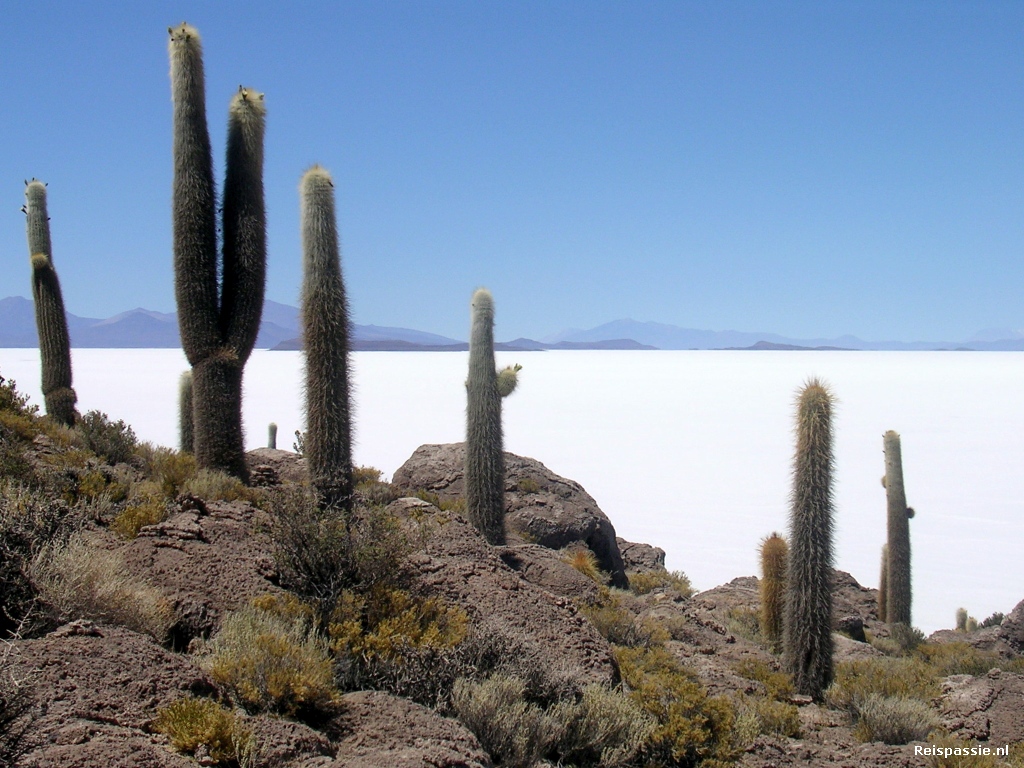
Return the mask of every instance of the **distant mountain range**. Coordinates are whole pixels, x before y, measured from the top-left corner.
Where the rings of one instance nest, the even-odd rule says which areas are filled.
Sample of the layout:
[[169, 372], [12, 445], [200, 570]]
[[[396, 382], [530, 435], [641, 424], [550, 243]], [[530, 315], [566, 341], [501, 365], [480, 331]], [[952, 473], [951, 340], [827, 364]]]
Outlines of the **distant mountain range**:
[[[629, 350], [741, 349], [748, 350], [945, 350], [1024, 351], [1024, 333], [1004, 329], [984, 329], [965, 342], [869, 342], [849, 335], [831, 339], [794, 339], [770, 333], [695, 330], [664, 324], [622, 319], [587, 330], [571, 329], [536, 340], [520, 338], [494, 345], [497, 350], [520, 351], [600, 349]], [[69, 332], [73, 347], [114, 348], [174, 348], [180, 346], [176, 315], [137, 308], [105, 319], [85, 318], [68, 314]], [[413, 329], [353, 324], [353, 347], [357, 351], [459, 351], [468, 349], [467, 342]], [[267, 300], [256, 348], [282, 350], [301, 349], [298, 308]], [[0, 298], [0, 348], [37, 347], [37, 338], [32, 301], [21, 297]]]

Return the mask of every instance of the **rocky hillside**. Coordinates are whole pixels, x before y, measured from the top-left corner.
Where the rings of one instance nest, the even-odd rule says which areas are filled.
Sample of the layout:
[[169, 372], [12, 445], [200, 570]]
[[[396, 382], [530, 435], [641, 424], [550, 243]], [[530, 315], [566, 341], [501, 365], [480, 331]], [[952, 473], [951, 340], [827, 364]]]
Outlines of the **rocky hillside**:
[[366, 469], [359, 473], [360, 510], [350, 521], [324, 517], [305, 495], [303, 458], [267, 448], [248, 454], [255, 489], [196, 469], [187, 456], [137, 443], [125, 425], [98, 418], [76, 431], [53, 428], [4, 385], [0, 400], [0, 572], [6, 637], [0, 669], [0, 765], [57, 768], [214, 765], [274, 768], [535, 765], [875, 766], [1000, 765], [994, 760], [957, 763], [916, 755], [914, 747], [1002, 746], [1024, 741], [1024, 602], [997, 625], [973, 632], [942, 632], [926, 640], [877, 622], [875, 593], [845, 573], [835, 572], [836, 682], [822, 703], [798, 697], [758, 628], [759, 581], [750, 575], [695, 595], [682, 574], [666, 572], [661, 549], [616, 538], [613, 525], [582, 487], [529, 458], [506, 455], [509, 545], [490, 547], [461, 516], [461, 445], [421, 446], [388, 484]]

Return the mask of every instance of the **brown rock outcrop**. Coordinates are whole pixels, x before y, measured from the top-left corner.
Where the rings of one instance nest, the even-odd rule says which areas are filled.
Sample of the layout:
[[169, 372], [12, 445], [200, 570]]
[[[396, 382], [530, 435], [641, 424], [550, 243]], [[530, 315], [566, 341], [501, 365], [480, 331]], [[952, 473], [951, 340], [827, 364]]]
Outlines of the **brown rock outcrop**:
[[[558, 550], [576, 542], [582, 542], [593, 552], [601, 569], [609, 574], [613, 586], [628, 588], [628, 582], [612, 524], [591, 496], [577, 483], [553, 473], [539, 461], [505, 452], [506, 485], [506, 526], [510, 532], [545, 547]], [[395, 473], [391, 485], [402, 491], [410, 492], [422, 489], [436, 494], [442, 501], [462, 497], [465, 449], [463, 443], [422, 445]]]

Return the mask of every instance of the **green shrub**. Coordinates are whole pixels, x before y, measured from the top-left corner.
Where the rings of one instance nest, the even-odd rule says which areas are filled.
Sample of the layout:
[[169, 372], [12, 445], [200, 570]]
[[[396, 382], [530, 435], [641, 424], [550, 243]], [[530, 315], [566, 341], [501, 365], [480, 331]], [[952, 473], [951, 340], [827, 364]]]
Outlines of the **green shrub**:
[[865, 742], [878, 741], [891, 745], [902, 745], [914, 741], [924, 740], [932, 730], [938, 727], [939, 721], [934, 711], [921, 700], [904, 696], [881, 696], [877, 694], [870, 694], [857, 704], [857, 725], [854, 732], [856, 737]]
[[611, 643], [630, 647], [650, 645], [654, 639], [653, 635], [656, 630], [652, 625], [641, 622], [624, 606], [614, 590], [602, 588], [599, 602], [592, 605], [585, 604], [578, 607], [580, 612], [590, 620], [600, 634]]
[[270, 507], [275, 519], [272, 535], [275, 547], [275, 560], [281, 574], [283, 585], [314, 606], [317, 627], [326, 631], [332, 613], [346, 589], [366, 593], [379, 585], [396, 585], [400, 579], [402, 564], [411, 550], [411, 546], [398, 521], [380, 508], [361, 508], [350, 514], [335, 510], [321, 511], [309, 491], [299, 488], [283, 488], [272, 497]]
[[176, 451], [168, 448], [155, 446], [149, 443], [141, 443], [136, 451], [136, 455], [143, 466], [147, 476], [155, 485], [155, 492], [170, 500], [177, 497], [185, 483], [196, 475], [197, 467], [194, 454]]
[[631, 764], [655, 728], [655, 721], [625, 694], [592, 683], [584, 688], [580, 697], [559, 702], [548, 709], [547, 714], [558, 725], [558, 732], [552, 750], [559, 760], [559, 764], [599, 766], [603, 768], [611, 768]]
[[193, 755], [201, 746], [205, 748], [210, 759], [217, 765], [238, 765], [255, 751], [255, 744], [252, 734], [234, 713], [209, 699], [183, 697], [160, 709], [152, 726], [153, 730], [168, 736], [173, 750]]
[[133, 455], [138, 443], [135, 433], [122, 419], [112, 423], [106, 414], [92, 409], [77, 420], [75, 427], [81, 435], [86, 445], [93, 453], [104, 458], [108, 463], [113, 464], [128, 462]]
[[634, 593], [639, 595], [648, 594], [656, 589], [663, 588], [676, 593], [684, 597], [690, 597], [693, 593], [692, 585], [688, 577], [681, 571], [653, 570], [629, 575], [629, 586]]
[[662, 646], [646, 648], [614, 648], [623, 679], [630, 689], [633, 701], [655, 719], [656, 725], [644, 745], [643, 754], [646, 761], [661, 765], [723, 765], [738, 757], [733, 734], [735, 710], [725, 697], [709, 697], [706, 691], [689, 671]]
[[269, 711], [313, 720], [336, 711], [340, 696], [334, 684], [333, 668], [326, 642], [311, 631], [308, 624], [300, 619], [289, 621], [267, 611], [254, 607], [247, 607], [225, 616], [219, 631], [209, 643], [209, 656], [204, 660], [213, 679], [228, 688], [238, 703], [251, 712]]
[[0, 375], [0, 410], [28, 417], [38, 417], [39, 409], [37, 405], [30, 404], [28, 395], [18, 392], [15, 381], [6, 379]]
[[559, 737], [559, 727], [539, 706], [525, 700], [525, 682], [513, 677], [496, 676], [478, 683], [463, 679], [456, 682], [452, 696], [452, 705], [459, 718], [477, 737], [497, 765], [513, 768], [531, 768]]
[[911, 654], [924, 640], [924, 635], [919, 629], [900, 623], [890, 625], [890, 636], [886, 638], [877, 637], [873, 639], [872, 645], [888, 655], [899, 656]]
[[80, 618], [99, 620], [121, 625], [138, 632], [150, 634], [159, 641], [164, 640], [173, 618], [171, 607], [159, 591], [132, 575], [117, 552], [102, 550], [88, 544], [78, 535], [50, 545], [41, 550], [31, 565], [31, 577], [40, 597], [49, 607], [55, 619], [60, 623]]
[[934, 671], [923, 659], [916, 657], [877, 657], [843, 662], [837, 665], [834, 683], [826, 693], [826, 700], [831, 706], [847, 711], [854, 719], [858, 716], [862, 703], [872, 695], [893, 698], [912, 698], [927, 702], [941, 693]]
[[997, 611], [992, 614], [981, 622], [980, 628], [986, 628], [1000, 626], [1005, 618], [1005, 614]]

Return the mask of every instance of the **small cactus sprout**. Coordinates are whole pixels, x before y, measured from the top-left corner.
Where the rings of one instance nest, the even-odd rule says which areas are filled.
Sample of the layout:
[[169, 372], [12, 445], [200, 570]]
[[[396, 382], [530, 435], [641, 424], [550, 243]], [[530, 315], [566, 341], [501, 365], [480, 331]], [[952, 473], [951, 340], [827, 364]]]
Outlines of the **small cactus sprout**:
[[956, 610], [956, 625], [955, 627], [957, 631], [963, 632], [967, 631], [968, 613], [966, 608], [961, 607]]
[[229, 106], [226, 172], [222, 203], [222, 239], [220, 260], [217, 251], [217, 200], [205, 110], [205, 85], [201, 42], [197, 30], [184, 23], [168, 30], [173, 112], [173, 152], [174, 174], [172, 201], [175, 289], [181, 345], [193, 370], [193, 444], [198, 467], [223, 470], [243, 480], [247, 480], [242, 425], [242, 374], [259, 330], [265, 288], [266, 226], [262, 177], [265, 108], [262, 94], [241, 87]]
[[762, 577], [760, 584], [760, 595], [761, 601], [760, 624], [762, 634], [776, 653], [780, 650], [783, 631], [783, 612], [785, 600], [786, 578], [788, 555], [788, 546], [785, 539], [774, 532], [763, 540], [760, 549]]
[[73, 427], [76, 417], [75, 405], [77, 397], [72, 385], [70, 342], [60, 284], [53, 264], [45, 184], [34, 179], [27, 183], [25, 212], [27, 219], [27, 233], [32, 275], [32, 288], [40, 353], [43, 395], [47, 414], [58, 423]]
[[301, 444], [303, 454], [307, 457], [311, 483], [323, 507], [350, 511], [353, 503], [352, 434], [348, 363], [350, 320], [341, 267], [336, 221], [333, 183], [328, 172], [319, 166], [313, 166], [304, 175], [300, 184], [303, 261], [303, 279], [300, 311], [305, 348], [307, 428]]
[[911, 515], [906, 503], [902, 466], [900, 435], [891, 430], [886, 432], [883, 439], [886, 474], [888, 564], [887, 583], [887, 622], [911, 625], [911, 553], [908, 521]]
[[507, 367], [498, 372], [497, 377], [497, 385], [499, 393], [502, 398], [506, 397], [514, 392], [518, 384], [518, 372], [522, 369], [522, 365], [516, 364], [517, 365]]
[[797, 692], [819, 700], [833, 679], [832, 604], [831, 581], [833, 566], [833, 494], [832, 481], [834, 469], [832, 415], [834, 398], [827, 386], [816, 378], [808, 381], [799, 393], [796, 429], [797, 444], [794, 460], [787, 580], [787, 595], [783, 637], [784, 667], [792, 674]]
[[504, 518], [505, 514], [504, 486], [505, 478], [501, 413], [501, 398], [514, 390], [520, 366], [510, 367], [499, 373], [495, 368], [493, 333], [494, 317], [494, 302], [491, 293], [484, 287], [474, 293], [471, 304], [471, 330], [469, 350], [469, 373], [467, 381], [467, 423], [465, 485], [467, 517], [490, 544], [499, 545], [505, 542]]
[[888, 544], [882, 545], [881, 556], [880, 573], [878, 593], [878, 620], [884, 623], [888, 621], [887, 615], [888, 607]]
[[271, 421], [268, 426], [268, 448], [272, 449], [276, 449], [277, 433], [277, 424]]
[[182, 373], [179, 380], [179, 431], [180, 451], [190, 453], [194, 453], [194, 425], [193, 398], [193, 377], [191, 369]]

